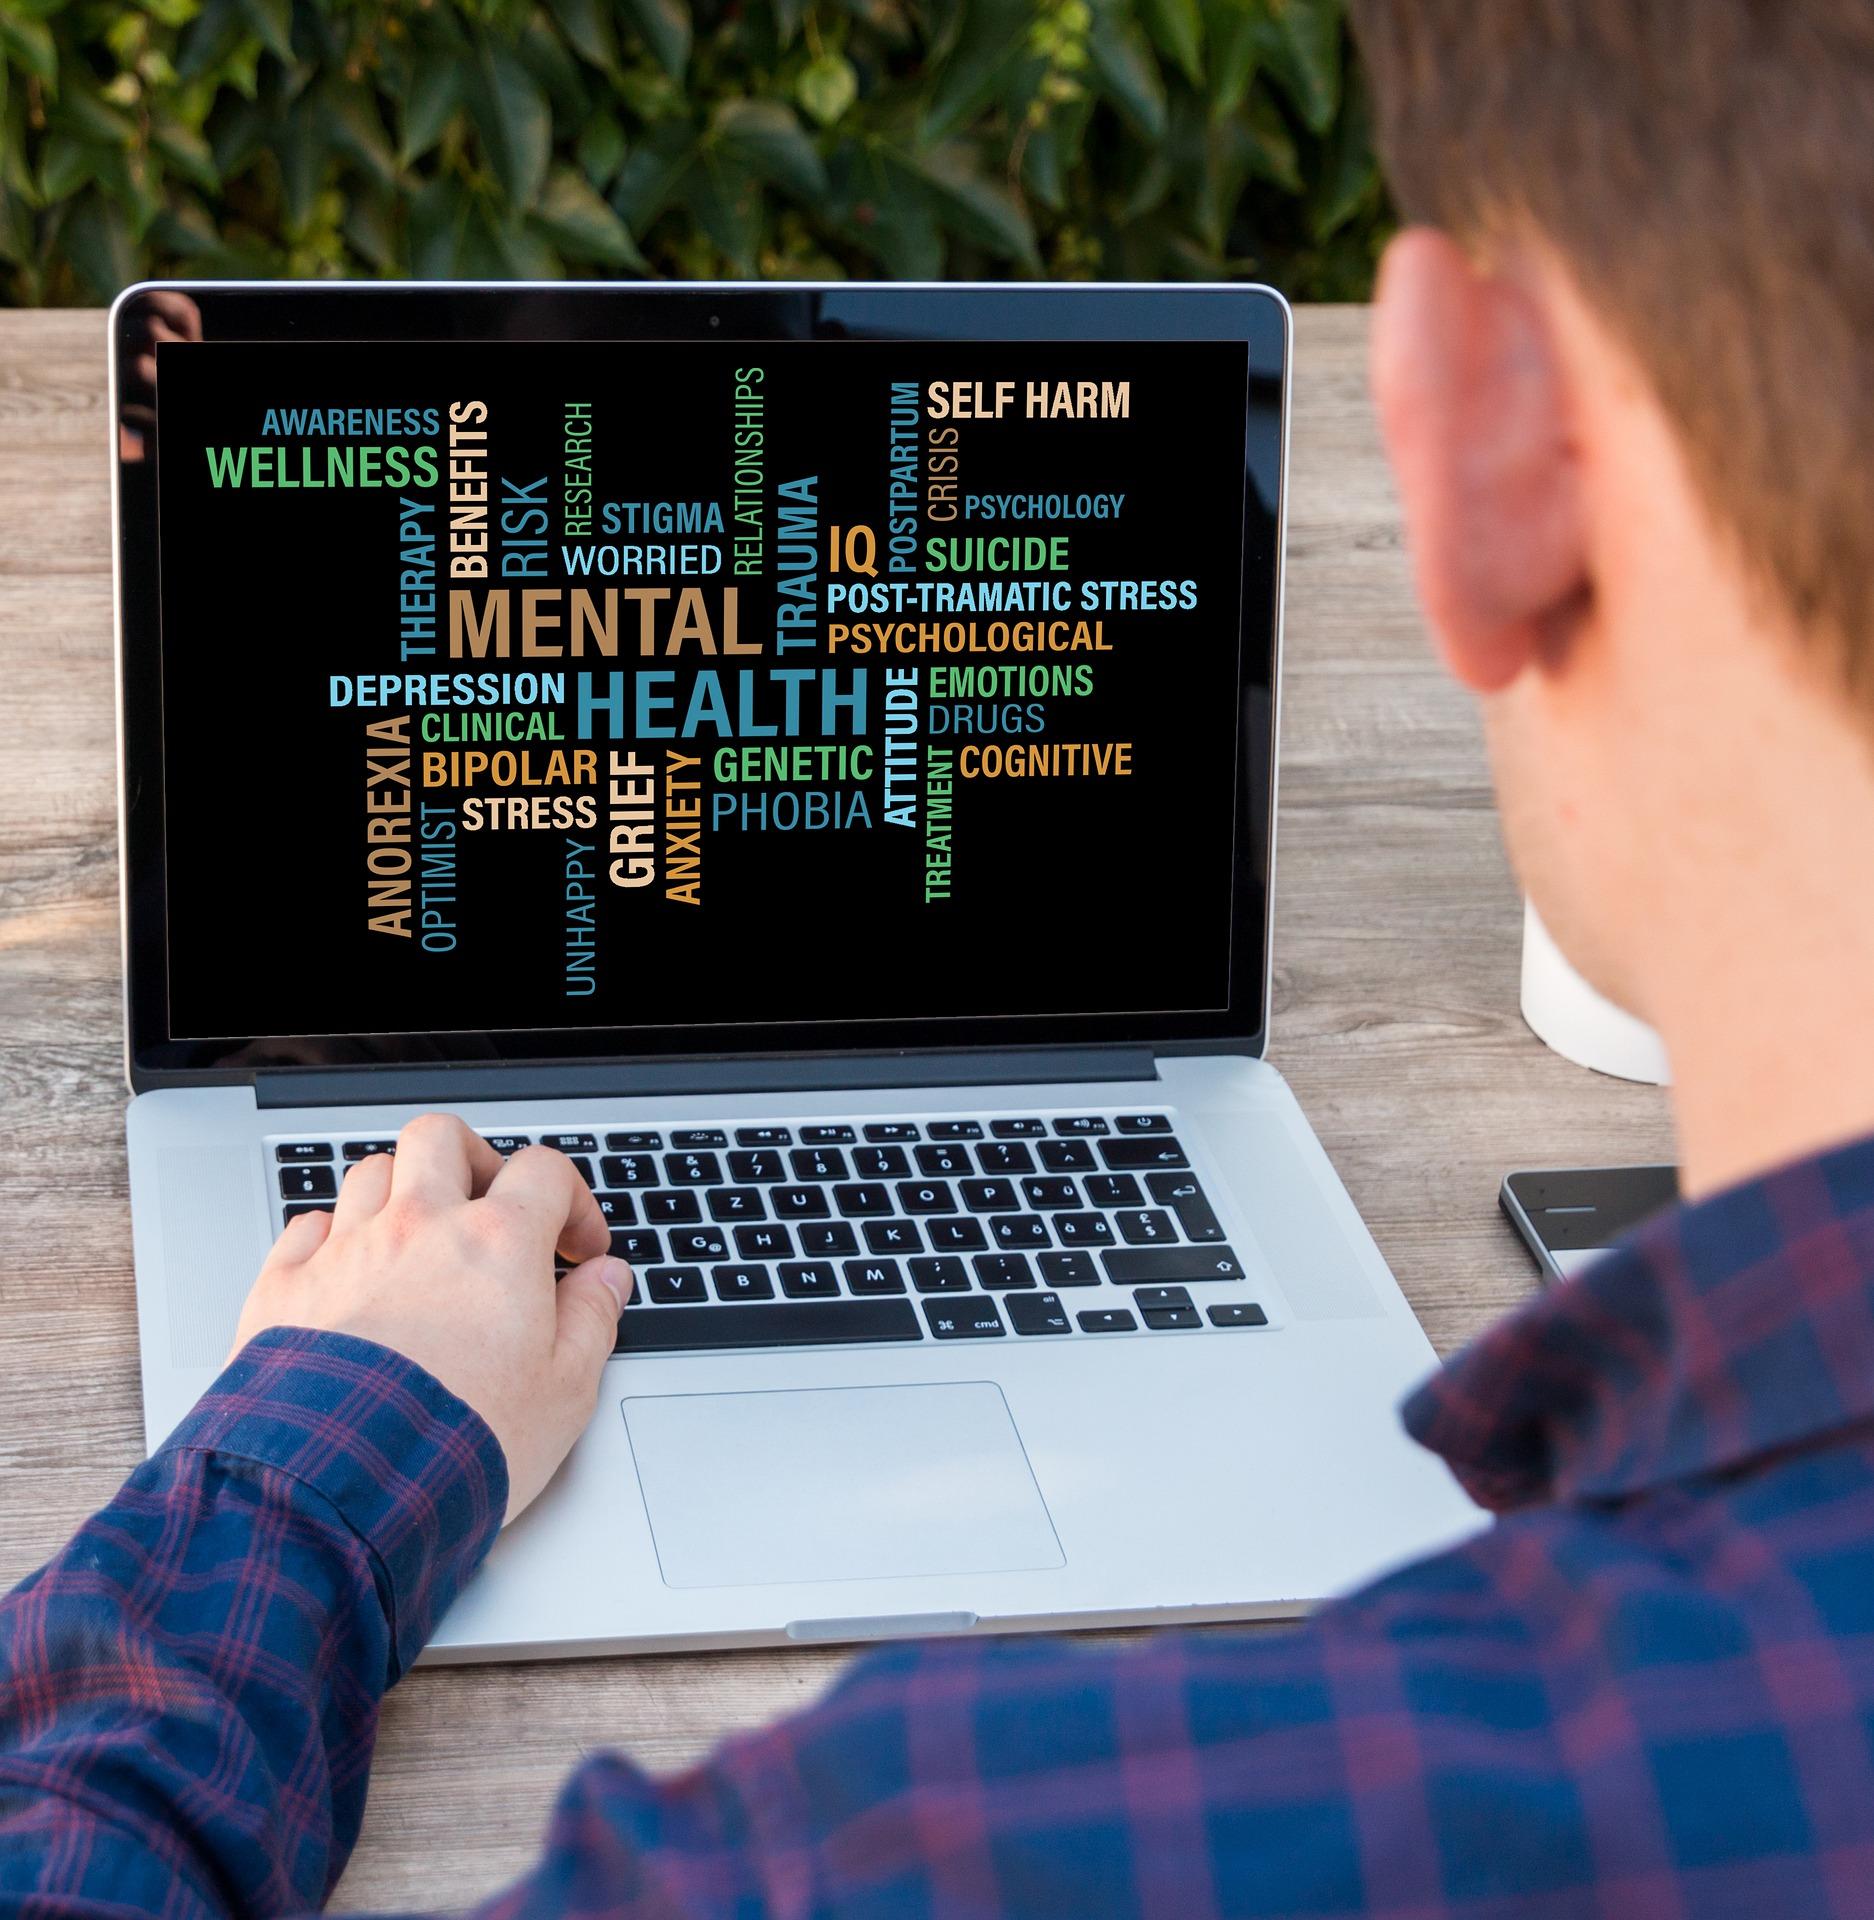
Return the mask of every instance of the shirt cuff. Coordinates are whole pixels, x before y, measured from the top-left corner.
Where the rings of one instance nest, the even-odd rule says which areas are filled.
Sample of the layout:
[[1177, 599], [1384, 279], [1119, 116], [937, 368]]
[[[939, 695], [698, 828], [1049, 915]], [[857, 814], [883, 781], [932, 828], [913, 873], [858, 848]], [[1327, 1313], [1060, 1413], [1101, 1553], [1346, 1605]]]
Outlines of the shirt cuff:
[[500, 1530], [509, 1494], [506, 1459], [483, 1419], [416, 1363], [377, 1343], [338, 1333], [277, 1326], [253, 1338], [157, 1451], [192, 1450], [237, 1457], [286, 1473], [324, 1498], [374, 1555], [393, 1645], [393, 1681], [410, 1665], [460, 1588], [479, 1566]]

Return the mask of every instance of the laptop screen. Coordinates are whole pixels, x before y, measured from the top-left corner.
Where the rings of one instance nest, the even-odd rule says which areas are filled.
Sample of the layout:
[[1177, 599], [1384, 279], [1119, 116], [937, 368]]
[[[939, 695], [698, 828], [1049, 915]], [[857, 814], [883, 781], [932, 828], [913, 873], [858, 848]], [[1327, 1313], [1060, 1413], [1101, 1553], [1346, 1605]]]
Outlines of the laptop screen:
[[591, 1034], [733, 1052], [753, 1034], [852, 1046], [861, 1029], [1019, 1026], [1041, 1020], [1215, 1022], [1229, 1016], [1236, 977], [1246, 628], [1245, 541], [1250, 363], [1241, 340], [701, 338], [650, 340], [164, 340], [157, 348], [166, 1030], [175, 1044], [233, 1045], [260, 1036], [526, 1035], [568, 1052]]

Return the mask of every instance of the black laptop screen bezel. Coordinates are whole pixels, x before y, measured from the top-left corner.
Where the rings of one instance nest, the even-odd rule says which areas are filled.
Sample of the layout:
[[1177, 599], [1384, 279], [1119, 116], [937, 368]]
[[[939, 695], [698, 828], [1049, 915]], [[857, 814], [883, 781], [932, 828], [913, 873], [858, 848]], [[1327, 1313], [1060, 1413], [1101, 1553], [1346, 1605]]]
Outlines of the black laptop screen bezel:
[[[110, 331], [116, 519], [124, 938], [129, 1073], [132, 1086], [246, 1082], [262, 1069], [646, 1062], [1124, 1047], [1170, 1054], [1262, 1053], [1267, 1027], [1276, 715], [1291, 318], [1280, 295], [1262, 286], [864, 284], [712, 286], [634, 283], [468, 286], [443, 283], [310, 285], [162, 282], [129, 288], [112, 309]], [[157, 489], [160, 404], [151, 423], [146, 375], [150, 318], [164, 292], [186, 294], [209, 341], [832, 339], [1241, 341], [1249, 359], [1244, 434], [1247, 495], [1271, 510], [1246, 516], [1241, 606], [1236, 849], [1229, 1005], [1221, 1010], [1180, 1013], [939, 1018], [739, 1027], [728, 1046], [722, 1027], [361, 1035], [308, 1048], [291, 1035], [181, 1042], [169, 1035]], [[1103, 940], [1150, 940], [1149, 909], [1087, 930]]]

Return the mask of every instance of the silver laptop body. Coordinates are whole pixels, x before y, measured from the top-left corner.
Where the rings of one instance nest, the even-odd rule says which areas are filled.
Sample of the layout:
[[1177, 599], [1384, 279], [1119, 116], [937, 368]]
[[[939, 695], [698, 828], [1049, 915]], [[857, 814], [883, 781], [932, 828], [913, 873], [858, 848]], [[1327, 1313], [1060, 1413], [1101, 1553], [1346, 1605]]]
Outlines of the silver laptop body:
[[[546, 1138], [579, 1158], [641, 1275], [593, 1422], [549, 1491], [510, 1529], [442, 1625], [430, 1657], [456, 1660], [1292, 1616], [1480, 1523], [1441, 1467], [1402, 1437], [1396, 1410], [1434, 1355], [1266, 1048], [1289, 313], [1255, 287], [164, 287], [131, 288], [111, 314], [131, 1181], [146, 1437], [154, 1447], [220, 1369], [246, 1289], [290, 1206], [326, 1204], [344, 1169], [422, 1110], [445, 1106], [505, 1148]], [[364, 865], [402, 745], [432, 818], [456, 820], [461, 862], [430, 887]], [[422, 649], [426, 613], [439, 677], [471, 654], [506, 729], [532, 728], [536, 758], [471, 762]], [[1056, 616], [1061, 659], [1016, 655], [1007, 570]], [[562, 831], [495, 775], [594, 798], [599, 825]], [[579, 1016], [593, 944], [632, 980], [610, 1023]], [[615, 534], [617, 572], [576, 593], [554, 562]], [[789, 839], [799, 767], [830, 769], [822, 827]], [[659, 768], [651, 841], [627, 817], [642, 787], [582, 743]], [[762, 676], [775, 658], [815, 662], [785, 723]], [[628, 637], [602, 651], [603, 589], [637, 585]], [[819, 694], [820, 736], [805, 764], [771, 747]], [[916, 608], [893, 638], [875, 617], [894, 561]], [[913, 715], [909, 787], [886, 784], [894, 713]], [[656, 878], [642, 898], [605, 895], [648, 844]], [[759, 473], [729, 457], [736, 432], [758, 435]], [[694, 433], [652, 428], [677, 394]], [[668, 777], [696, 763], [697, 815]], [[715, 917], [693, 936], [688, 883]]]

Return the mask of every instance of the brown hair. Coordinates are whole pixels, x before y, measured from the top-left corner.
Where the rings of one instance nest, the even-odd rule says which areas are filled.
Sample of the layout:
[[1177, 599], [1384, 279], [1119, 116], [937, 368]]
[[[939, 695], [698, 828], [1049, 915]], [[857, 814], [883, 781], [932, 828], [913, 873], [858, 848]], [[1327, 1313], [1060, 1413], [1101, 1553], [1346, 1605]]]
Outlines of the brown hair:
[[1709, 509], [1862, 701], [1874, 707], [1874, 0], [1350, 0], [1392, 186], [1404, 214], [1474, 243], [1526, 222], [1567, 261], [1586, 298], [1649, 373]]

